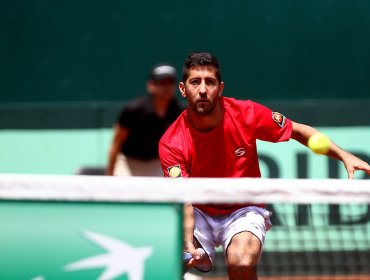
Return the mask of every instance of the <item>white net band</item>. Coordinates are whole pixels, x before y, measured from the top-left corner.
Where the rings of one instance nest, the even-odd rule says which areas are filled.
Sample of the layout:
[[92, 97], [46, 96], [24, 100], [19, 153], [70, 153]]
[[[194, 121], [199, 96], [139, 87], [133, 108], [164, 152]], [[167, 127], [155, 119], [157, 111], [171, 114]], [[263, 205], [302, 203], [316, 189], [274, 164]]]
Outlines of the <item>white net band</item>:
[[100, 176], [63, 176], [41, 175], [23, 175], [1, 174], [0, 179], [0, 199], [7, 200], [30, 200], [85, 201], [137, 202], [182, 203], [272, 203], [335, 203], [339, 204], [351, 202], [356, 203], [370, 203], [370, 181], [365, 180], [311, 179], [262, 179], [240, 178], [200, 178], [174, 179], [155, 177], [130, 177], [124, 178]]

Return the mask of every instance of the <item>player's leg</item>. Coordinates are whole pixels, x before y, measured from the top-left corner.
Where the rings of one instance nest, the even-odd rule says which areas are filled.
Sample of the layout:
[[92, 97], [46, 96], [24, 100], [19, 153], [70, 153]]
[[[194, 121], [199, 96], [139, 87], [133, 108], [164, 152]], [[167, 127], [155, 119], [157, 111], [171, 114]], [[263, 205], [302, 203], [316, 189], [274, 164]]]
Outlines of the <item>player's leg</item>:
[[247, 280], [257, 280], [257, 275], [256, 270], [258, 261], [261, 253], [262, 247], [260, 240], [256, 236], [250, 232], [240, 232], [233, 237], [227, 249], [227, 254], [226, 252], [229, 278], [231, 280], [239, 280], [243, 279]]
[[261, 254], [266, 233], [271, 226], [270, 217], [271, 213], [263, 208], [253, 207], [246, 207], [231, 214], [223, 233], [223, 244], [230, 280], [241, 279], [248, 279], [252, 280], [257, 279], [256, 268]]

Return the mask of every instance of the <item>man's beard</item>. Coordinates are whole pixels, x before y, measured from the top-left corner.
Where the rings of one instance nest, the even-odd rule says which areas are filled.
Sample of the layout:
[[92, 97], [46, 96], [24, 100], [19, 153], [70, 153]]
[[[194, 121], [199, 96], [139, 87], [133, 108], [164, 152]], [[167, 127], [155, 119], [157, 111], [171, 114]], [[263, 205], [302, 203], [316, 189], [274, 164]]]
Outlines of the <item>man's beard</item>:
[[201, 116], [205, 116], [209, 115], [213, 112], [216, 107], [217, 103], [217, 99], [213, 102], [207, 99], [200, 99], [193, 103], [189, 103], [190, 108], [197, 114]]

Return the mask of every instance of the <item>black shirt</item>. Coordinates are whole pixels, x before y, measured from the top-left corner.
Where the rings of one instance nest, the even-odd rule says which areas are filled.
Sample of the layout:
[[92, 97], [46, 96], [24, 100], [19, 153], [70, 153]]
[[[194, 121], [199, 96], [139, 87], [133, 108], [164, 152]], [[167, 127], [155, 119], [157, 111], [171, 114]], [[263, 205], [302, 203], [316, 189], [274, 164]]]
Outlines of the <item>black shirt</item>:
[[182, 111], [183, 108], [176, 99], [172, 100], [164, 117], [159, 117], [156, 113], [152, 101], [152, 95], [147, 95], [134, 100], [128, 103], [122, 111], [118, 119], [118, 124], [125, 128], [129, 128], [129, 135], [127, 140], [121, 148], [121, 152], [125, 155], [129, 157], [145, 160], [148, 160], [158, 158], [158, 148], [159, 140], [167, 129], [176, 119]]

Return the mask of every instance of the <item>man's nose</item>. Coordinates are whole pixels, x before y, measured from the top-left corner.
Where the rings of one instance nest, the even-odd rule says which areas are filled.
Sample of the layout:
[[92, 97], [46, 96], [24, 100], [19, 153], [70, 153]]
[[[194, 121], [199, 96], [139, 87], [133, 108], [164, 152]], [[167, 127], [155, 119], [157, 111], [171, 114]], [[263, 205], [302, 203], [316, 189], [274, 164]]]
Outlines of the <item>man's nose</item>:
[[200, 85], [199, 94], [203, 96], [207, 94], [207, 91], [205, 82], [203, 81]]

